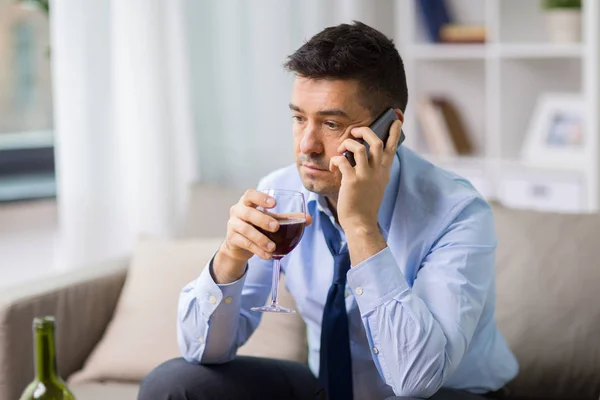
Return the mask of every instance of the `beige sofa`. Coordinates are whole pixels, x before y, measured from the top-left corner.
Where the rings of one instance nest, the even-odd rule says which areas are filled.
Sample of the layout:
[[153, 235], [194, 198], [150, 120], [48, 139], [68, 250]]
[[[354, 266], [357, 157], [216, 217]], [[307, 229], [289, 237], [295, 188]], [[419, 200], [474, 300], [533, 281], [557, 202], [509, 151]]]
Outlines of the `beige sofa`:
[[[600, 392], [600, 261], [597, 255], [600, 249], [600, 217], [550, 214], [509, 210], [494, 204], [499, 245], [497, 257], [497, 317], [499, 325], [520, 362], [520, 374], [510, 385], [514, 398], [534, 398], [597, 399]], [[33, 376], [32, 358], [31, 321], [36, 315], [53, 314], [62, 322], [57, 331], [60, 373], [66, 379], [82, 367], [107, 330], [128, 275], [130, 259], [122, 259], [68, 273], [64, 275], [0, 293], [0, 400], [16, 399]], [[223, 234], [228, 206], [237, 199], [238, 194], [203, 188], [198, 194], [185, 235], [190, 236], [211, 236]], [[132, 400], [136, 398], [138, 382], [126, 377], [76, 383], [70, 385], [79, 400], [109, 399]], [[253, 348], [244, 354], [278, 356], [271, 335], [297, 338], [292, 345], [305, 349], [304, 327], [300, 324], [280, 323], [280, 319], [264, 321], [253, 338]], [[302, 360], [306, 355], [287, 351], [283, 357]]]

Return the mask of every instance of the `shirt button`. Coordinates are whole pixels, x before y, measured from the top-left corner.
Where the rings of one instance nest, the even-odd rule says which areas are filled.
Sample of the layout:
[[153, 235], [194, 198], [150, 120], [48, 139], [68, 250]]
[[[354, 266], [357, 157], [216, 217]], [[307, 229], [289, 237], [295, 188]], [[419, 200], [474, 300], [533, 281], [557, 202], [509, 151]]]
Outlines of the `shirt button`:
[[344, 293], [345, 297], [348, 297], [349, 295], [349, 291], [347, 290], [346, 289]]
[[357, 295], [361, 295], [363, 294], [363, 290], [362, 287], [357, 287], [355, 291], [355, 292]]
[[224, 300], [224, 301], [226, 304], [230, 304], [232, 301], [233, 300], [232, 297], [226, 297]]
[[373, 351], [374, 354], [378, 354], [379, 352], [379, 351], [375, 346], [372, 351]]
[[202, 337], [198, 338], [198, 340], [199, 343], [204, 343], [205, 341], [206, 340]]
[[209, 297], [209, 301], [211, 304], [215, 304], [217, 301], [215, 296], [211, 296]]

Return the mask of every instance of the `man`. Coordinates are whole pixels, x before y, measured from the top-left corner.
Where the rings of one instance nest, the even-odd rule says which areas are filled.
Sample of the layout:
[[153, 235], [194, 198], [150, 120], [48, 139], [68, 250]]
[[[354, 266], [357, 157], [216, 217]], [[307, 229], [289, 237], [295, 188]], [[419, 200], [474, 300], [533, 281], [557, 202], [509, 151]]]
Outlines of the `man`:
[[[143, 381], [140, 399], [274, 398], [382, 399], [391, 396], [431, 397], [441, 388], [494, 396], [517, 374], [517, 364], [494, 320], [495, 296], [494, 259], [496, 244], [492, 215], [488, 205], [466, 180], [430, 164], [403, 146], [397, 146], [408, 97], [403, 63], [391, 40], [372, 28], [357, 22], [324, 29], [289, 57], [285, 67], [296, 74], [291, 101], [296, 165], [273, 172], [258, 183], [260, 188], [288, 189], [304, 192], [309, 215], [304, 236], [297, 248], [281, 262], [287, 285], [308, 328], [309, 368], [296, 363], [236, 356], [236, 350], [248, 339], [262, 316], [249, 308], [264, 303], [270, 290], [273, 245], [256, 227], [276, 232], [279, 223], [256, 209], [273, 207], [273, 199], [258, 190], [249, 190], [231, 209], [227, 237], [201, 275], [182, 290], [178, 312], [178, 340], [184, 359], [172, 360], [158, 367]], [[368, 127], [375, 118], [391, 106], [398, 119], [391, 127], [385, 144]], [[353, 168], [342, 153], [352, 151], [357, 164]], [[370, 145], [369, 155], [356, 139], [362, 139]], [[345, 287], [346, 291], [333, 291], [334, 285]], [[335, 240], [342, 246], [330, 250]], [[337, 307], [329, 297], [337, 297]]]

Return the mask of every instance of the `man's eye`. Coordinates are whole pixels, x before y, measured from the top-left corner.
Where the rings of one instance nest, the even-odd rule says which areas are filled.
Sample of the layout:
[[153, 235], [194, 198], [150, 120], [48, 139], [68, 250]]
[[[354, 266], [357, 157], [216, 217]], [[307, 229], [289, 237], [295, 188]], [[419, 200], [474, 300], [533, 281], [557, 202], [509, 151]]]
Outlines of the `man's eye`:
[[301, 116], [295, 115], [293, 117], [292, 115], [292, 119], [295, 121], [293, 122], [301, 122], [303, 121], [303, 117]]
[[326, 121], [325, 124], [328, 128], [333, 129], [337, 129], [341, 126], [337, 123], [332, 121]]

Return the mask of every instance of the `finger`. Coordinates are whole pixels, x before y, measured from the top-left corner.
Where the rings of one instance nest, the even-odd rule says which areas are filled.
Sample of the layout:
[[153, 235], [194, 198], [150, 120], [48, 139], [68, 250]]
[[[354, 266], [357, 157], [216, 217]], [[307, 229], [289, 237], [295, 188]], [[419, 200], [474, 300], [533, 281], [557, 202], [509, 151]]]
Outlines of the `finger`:
[[276, 246], [269, 238], [259, 231], [258, 231], [256, 227], [238, 218], [231, 218], [229, 225], [229, 230], [237, 233], [248, 240], [242, 243], [244, 249], [248, 250], [255, 254], [262, 252], [269, 253], [274, 251]]
[[398, 144], [400, 138], [402, 125], [402, 121], [396, 119], [390, 127], [389, 136], [385, 146], [383, 157], [383, 163], [386, 165], [391, 165], [396, 153]]
[[263, 250], [258, 246], [252, 242], [247, 238], [237, 232], [233, 231], [228, 235], [227, 242], [227, 246], [230, 247], [239, 248], [244, 250], [249, 251], [254, 254], [263, 259], [268, 260], [272, 258], [272, 252], [268, 252]]
[[279, 223], [274, 217], [260, 211], [250, 206], [246, 206], [239, 203], [231, 208], [231, 216], [236, 217], [248, 223], [266, 230], [270, 232], [276, 232], [279, 228]]
[[338, 152], [342, 153], [347, 150], [353, 153], [356, 164], [356, 168], [361, 168], [368, 167], [369, 164], [366, 147], [364, 145], [353, 139], [347, 138], [349, 139], [344, 140], [338, 148]]
[[240, 200], [243, 204], [249, 207], [254, 207], [261, 206], [265, 208], [272, 208], [276, 205], [276, 200], [272, 197], [265, 193], [259, 191], [255, 189], [249, 189], [243, 195]]
[[370, 128], [366, 127], [356, 127], [351, 130], [352, 136], [362, 139], [369, 145], [369, 158], [378, 163], [380, 162], [383, 154], [384, 143]]
[[339, 169], [343, 176], [349, 176], [355, 174], [355, 170], [350, 164], [346, 157], [342, 156], [333, 156], [330, 161], [330, 170], [333, 171], [333, 167]]
[[307, 226], [308, 228], [308, 226], [312, 225], [313, 219], [311, 215], [310, 214], [306, 214], [306, 219], [305, 226]]
[[312, 222], [312, 218], [310, 215], [303, 212], [294, 212], [292, 213], [284, 213], [280, 214], [278, 219], [281, 223], [282, 220], [305, 220], [305, 224], [309, 217], [311, 220], [307, 225], [307, 226], [311, 224]]

